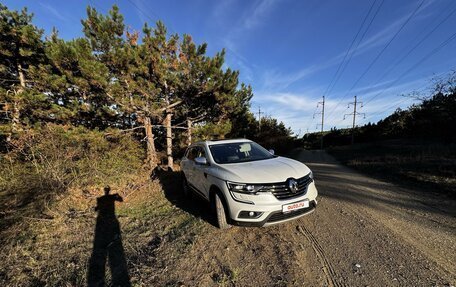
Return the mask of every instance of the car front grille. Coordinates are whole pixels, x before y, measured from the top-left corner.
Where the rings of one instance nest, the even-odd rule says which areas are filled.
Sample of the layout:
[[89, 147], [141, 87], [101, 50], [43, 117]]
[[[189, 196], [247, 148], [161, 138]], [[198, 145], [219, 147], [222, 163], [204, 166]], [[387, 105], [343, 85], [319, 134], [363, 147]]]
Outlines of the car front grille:
[[302, 215], [311, 211], [314, 209], [315, 209], [316, 205], [314, 201], [310, 202], [310, 203], [308, 208], [305, 208], [290, 212], [285, 213], [279, 212], [273, 214], [268, 218], [267, 222], [271, 223], [280, 221], [296, 217]]
[[289, 199], [296, 197], [302, 196], [303, 195], [307, 192], [307, 188], [309, 184], [313, 181], [309, 174], [303, 177], [298, 179], [297, 180], [298, 185], [298, 189], [296, 192], [292, 192], [289, 188], [285, 182], [269, 184], [264, 185], [261, 189], [260, 191], [271, 192], [276, 198], [280, 200]]

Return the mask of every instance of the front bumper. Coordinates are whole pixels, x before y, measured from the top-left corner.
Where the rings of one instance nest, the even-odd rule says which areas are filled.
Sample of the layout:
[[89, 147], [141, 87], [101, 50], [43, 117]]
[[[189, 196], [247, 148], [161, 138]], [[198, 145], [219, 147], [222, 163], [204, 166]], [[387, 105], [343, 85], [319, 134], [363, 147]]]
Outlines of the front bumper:
[[[258, 194], [254, 195], [242, 194], [234, 194], [226, 189], [225, 192], [228, 205], [229, 213], [231, 220], [234, 225], [245, 226], [268, 226], [292, 220], [311, 213], [316, 209], [318, 192], [313, 181], [308, 186], [306, 191], [303, 195], [285, 200], [279, 200], [271, 193]], [[282, 206], [288, 204], [298, 202], [303, 200], [309, 200], [309, 207], [286, 213], [282, 213]], [[261, 216], [254, 218], [244, 218], [239, 216], [242, 211], [262, 212]]]
[[273, 212], [268, 215], [264, 220], [260, 221], [244, 221], [232, 220], [233, 224], [238, 226], [259, 227], [273, 225], [289, 221], [303, 216], [311, 213], [316, 210], [317, 202], [313, 201], [309, 203], [309, 207], [295, 211], [287, 213], [283, 213], [282, 211]]

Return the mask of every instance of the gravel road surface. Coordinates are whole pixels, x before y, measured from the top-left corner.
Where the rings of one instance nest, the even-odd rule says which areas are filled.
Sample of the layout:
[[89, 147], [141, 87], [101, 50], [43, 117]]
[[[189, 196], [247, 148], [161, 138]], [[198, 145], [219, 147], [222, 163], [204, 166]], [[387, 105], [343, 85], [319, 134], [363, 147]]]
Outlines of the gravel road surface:
[[341, 165], [325, 152], [300, 150], [295, 152], [293, 157], [309, 165], [313, 172], [320, 195], [317, 210], [312, 214], [287, 223], [264, 228], [245, 228], [235, 227], [223, 231], [208, 225], [203, 235], [198, 236], [189, 252], [173, 267], [172, 276], [182, 285], [212, 286], [217, 285], [234, 286], [456, 286], [456, 203], [432, 191], [425, 193], [403, 188], [368, 177]]

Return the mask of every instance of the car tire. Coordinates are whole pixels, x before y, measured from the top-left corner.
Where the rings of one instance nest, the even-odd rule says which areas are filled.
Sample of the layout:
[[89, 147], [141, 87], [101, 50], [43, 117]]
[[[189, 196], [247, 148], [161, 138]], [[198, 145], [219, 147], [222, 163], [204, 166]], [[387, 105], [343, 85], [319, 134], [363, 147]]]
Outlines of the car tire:
[[182, 190], [184, 197], [188, 198], [191, 197], [191, 191], [185, 176], [186, 175], [182, 174]]
[[214, 204], [216, 216], [217, 223], [219, 228], [222, 229], [226, 229], [231, 227], [232, 226], [228, 223], [224, 205], [220, 194], [217, 192], [214, 197]]

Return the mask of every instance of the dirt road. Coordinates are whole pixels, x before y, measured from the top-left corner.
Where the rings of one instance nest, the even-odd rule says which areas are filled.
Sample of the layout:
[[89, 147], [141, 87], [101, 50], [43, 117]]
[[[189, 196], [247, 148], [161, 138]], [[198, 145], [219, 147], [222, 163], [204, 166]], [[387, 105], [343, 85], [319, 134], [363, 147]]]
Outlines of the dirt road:
[[320, 197], [317, 211], [310, 215], [288, 223], [265, 228], [244, 228], [234, 227], [225, 232], [207, 224], [204, 234], [197, 237], [189, 251], [168, 270], [169, 284], [211, 286], [215, 285], [234, 286], [452, 286], [456, 284], [456, 204], [432, 192], [424, 194], [405, 189], [364, 176], [339, 164], [324, 152], [298, 151], [294, 157], [309, 165], [313, 171]]

